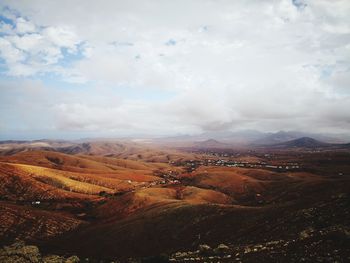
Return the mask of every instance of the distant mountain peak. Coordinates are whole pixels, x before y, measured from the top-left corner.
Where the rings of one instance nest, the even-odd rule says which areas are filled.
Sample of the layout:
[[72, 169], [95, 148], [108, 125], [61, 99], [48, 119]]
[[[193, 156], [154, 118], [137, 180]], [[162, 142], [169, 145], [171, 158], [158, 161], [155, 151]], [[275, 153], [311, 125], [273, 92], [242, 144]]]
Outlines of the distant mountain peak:
[[220, 142], [214, 139], [210, 139], [203, 141], [203, 143], [220, 143]]
[[194, 146], [200, 148], [205, 148], [228, 147], [229, 145], [230, 144], [223, 143], [218, 141], [214, 139], [206, 139], [208, 140], [200, 141], [195, 143]]
[[297, 139], [296, 139], [280, 143], [273, 145], [275, 147], [287, 147], [285, 148], [293, 147], [308, 148], [312, 148], [323, 147], [329, 145], [328, 143], [322, 142], [310, 137], [302, 137]]
[[319, 142], [319, 141], [313, 138], [309, 137], [303, 137], [299, 138], [293, 141], [303, 142], [307, 143], [312, 142], [312, 143]]

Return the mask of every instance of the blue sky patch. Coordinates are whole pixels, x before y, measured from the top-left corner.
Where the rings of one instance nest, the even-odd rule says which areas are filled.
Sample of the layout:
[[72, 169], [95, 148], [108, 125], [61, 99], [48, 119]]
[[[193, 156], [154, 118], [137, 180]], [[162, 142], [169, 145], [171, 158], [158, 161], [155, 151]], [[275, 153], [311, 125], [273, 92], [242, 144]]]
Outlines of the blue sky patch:
[[293, 5], [299, 10], [301, 11], [305, 9], [307, 5], [303, 0], [292, 0]]
[[165, 44], [165, 45], [170, 46], [174, 46], [178, 43], [173, 39], [169, 39]]

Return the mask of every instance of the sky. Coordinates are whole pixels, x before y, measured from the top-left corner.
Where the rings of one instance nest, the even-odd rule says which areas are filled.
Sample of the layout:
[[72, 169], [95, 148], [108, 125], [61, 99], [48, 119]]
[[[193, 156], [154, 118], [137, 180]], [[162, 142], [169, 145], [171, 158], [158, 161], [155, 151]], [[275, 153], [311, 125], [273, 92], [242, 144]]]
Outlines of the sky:
[[254, 130], [267, 131], [290, 130], [326, 133], [350, 133], [350, 0], [273, 0], [269, 1], [251, 0], [146, 0], [142, 1], [134, 0], [123, 1], [115, 0], [62, 0], [58, 1], [36, 0], [27, 1], [11, 0], [2, 0], [0, 4], [0, 139], [79, 138], [94, 137], [143, 136], [161, 136], [219, 131]]

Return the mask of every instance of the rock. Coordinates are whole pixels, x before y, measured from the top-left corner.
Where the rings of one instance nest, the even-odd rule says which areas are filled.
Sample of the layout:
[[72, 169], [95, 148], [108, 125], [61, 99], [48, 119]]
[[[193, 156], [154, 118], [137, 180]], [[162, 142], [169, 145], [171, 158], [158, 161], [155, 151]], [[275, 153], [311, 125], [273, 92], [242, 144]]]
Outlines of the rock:
[[250, 253], [252, 251], [251, 248], [247, 247], [244, 249], [244, 254]]
[[55, 255], [50, 255], [43, 258], [43, 263], [64, 263], [65, 261], [66, 260], [62, 257]]
[[38, 263], [42, 261], [40, 253], [38, 247], [34, 246], [25, 246], [24, 242], [16, 242], [10, 246], [6, 246], [2, 249], [0, 249], [0, 262], [12, 263]]
[[223, 254], [227, 253], [230, 249], [227, 245], [223, 244], [221, 244], [214, 250], [215, 252], [215, 253], [219, 254]]
[[80, 262], [80, 260], [77, 256], [73, 255], [75, 256], [72, 256], [66, 259], [65, 263], [76, 263]]
[[211, 254], [213, 253], [212, 249], [209, 245], [205, 244], [201, 244], [200, 246], [199, 244], [199, 250], [201, 254], [205, 254], [206, 255]]
[[63, 257], [55, 255], [51, 255], [42, 257], [39, 250], [37, 246], [27, 245], [23, 242], [17, 242], [9, 246], [6, 246], [2, 249], [0, 249], [0, 262], [3, 263], [76, 263], [81, 262], [77, 256], [72, 256], [66, 259]]
[[312, 235], [314, 231], [315, 230], [311, 227], [308, 228], [299, 233], [299, 236], [301, 240], [306, 239], [312, 236]]
[[178, 258], [186, 257], [190, 255], [186, 252], [177, 252], [177, 254], [176, 252], [174, 256]]

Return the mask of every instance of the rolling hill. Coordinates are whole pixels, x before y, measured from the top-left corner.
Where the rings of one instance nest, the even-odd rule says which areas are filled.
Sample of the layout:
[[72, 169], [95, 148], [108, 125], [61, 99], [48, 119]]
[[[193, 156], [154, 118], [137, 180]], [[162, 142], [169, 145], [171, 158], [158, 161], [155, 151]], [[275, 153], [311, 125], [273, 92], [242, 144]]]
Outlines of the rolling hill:
[[[330, 165], [326, 175], [315, 174], [306, 170], [287, 171], [259, 168], [224, 166], [215, 162], [205, 163], [207, 159], [231, 158], [227, 156], [194, 154], [168, 148], [151, 147], [139, 144], [120, 144], [99, 141], [74, 144], [80, 150], [66, 152], [67, 146], [58, 149], [43, 150], [39, 147], [0, 156], [0, 218], [2, 222], [0, 229], [0, 244], [8, 244], [18, 238], [39, 246], [46, 253], [65, 254], [70, 253], [94, 260], [123, 260], [132, 257], [142, 257], [187, 250], [196, 250], [199, 245], [204, 243], [214, 246], [224, 243], [233, 248], [264, 242], [299, 240], [299, 234], [310, 227], [317, 231], [326, 231], [327, 227], [347, 226], [341, 214], [341, 208], [347, 197], [349, 179], [345, 176], [331, 173], [337, 169]], [[278, 157], [276, 151], [266, 155], [266, 148], [260, 151], [247, 151], [232, 158], [238, 161], [248, 163], [283, 162], [296, 162], [294, 151], [289, 155], [284, 152]], [[325, 145], [308, 137], [281, 144], [277, 147], [308, 149]], [[331, 156], [342, 163], [342, 171], [347, 171], [347, 152], [337, 153]], [[219, 141], [211, 140], [203, 143], [207, 146], [223, 145]], [[314, 214], [315, 204], [319, 205], [323, 213]], [[188, 166], [195, 163], [195, 168], [189, 171]], [[331, 203], [340, 209], [331, 209]], [[324, 155], [327, 161], [330, 155]]]

